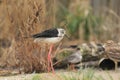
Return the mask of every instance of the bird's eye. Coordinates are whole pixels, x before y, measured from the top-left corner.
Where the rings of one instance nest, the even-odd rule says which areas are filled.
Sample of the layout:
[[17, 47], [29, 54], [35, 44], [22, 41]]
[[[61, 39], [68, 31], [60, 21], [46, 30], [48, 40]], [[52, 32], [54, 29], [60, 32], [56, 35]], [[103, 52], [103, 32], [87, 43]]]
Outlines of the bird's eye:
[[65, 31], [63, 30], [60, 31], [62, 32], [60, 33], [65, 34]]

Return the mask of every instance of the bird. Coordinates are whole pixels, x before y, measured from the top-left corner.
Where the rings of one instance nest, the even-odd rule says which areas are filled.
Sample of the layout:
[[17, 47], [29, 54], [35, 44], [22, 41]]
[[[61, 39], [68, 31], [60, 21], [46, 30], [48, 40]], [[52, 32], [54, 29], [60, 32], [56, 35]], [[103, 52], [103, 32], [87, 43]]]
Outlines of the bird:
[[69, 56], [64, 59], [64, 62], [68, 63], [70, 65], [70, 69], [71, 67], [74, 71], [75, 67], [75, 64], [77, 64], [81, 62], [82, 60], [82, 55], [80, 49], [81, 48], [76, 48], [78, 49]]
[[76, 46], [72, 46], [68, 47], [69, 49], [68, 50], [72, 51], [70, 50], [74, 51], [68, 56], [61, 60], [57, 61], [54, 65], [54, 66], [59, 63], [60, 64], [68, 64], [69, 66], [68, 67], [73, 70], [75, 70], [75, 64], [77, 64], [81, 62], [82, 60], [82, 54], [80, 50], [81, 49]]
[[[35, 43], [39, 43], [40, 42], [50, 44], [50, 46], [49, 51], [47, 55], [48, 67], [48, 73], [51, 69], [53, 73], [55, 73], [52, 62], [51, 58], [51, 54], [54, 44], [55, 44], [61, 41], [64, 37], [65, 35], [68, 39], [68, 35], [67, 37], [65, 29], [61, 28], [52, 28], [45, 30], [39, 33], [34, 34], [29, 37], [32, 37], [33, 38]], [[27, 36], [26, 38], [28, 38]]]

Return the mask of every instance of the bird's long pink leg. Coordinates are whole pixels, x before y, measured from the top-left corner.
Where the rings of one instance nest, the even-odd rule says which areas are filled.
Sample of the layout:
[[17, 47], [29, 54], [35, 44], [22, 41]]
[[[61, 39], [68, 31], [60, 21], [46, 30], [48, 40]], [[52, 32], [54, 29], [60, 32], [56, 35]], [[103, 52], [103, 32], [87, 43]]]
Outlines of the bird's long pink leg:
[[50, 72], [50, 56], [48, 52], [47, 59], [48, 63], [47, 61], [48, 65], [48, 66], [47, 69], [48, 67], [48, 72]]
[[50, 49], [48, 55], [48, 70], [49, 72], [51, 68], [52, 70], [52, 72], [55, 73], [53, 66], [52, 59], [51, 58], [51, 54], [53, 46], [53, 43], [50, 47]]

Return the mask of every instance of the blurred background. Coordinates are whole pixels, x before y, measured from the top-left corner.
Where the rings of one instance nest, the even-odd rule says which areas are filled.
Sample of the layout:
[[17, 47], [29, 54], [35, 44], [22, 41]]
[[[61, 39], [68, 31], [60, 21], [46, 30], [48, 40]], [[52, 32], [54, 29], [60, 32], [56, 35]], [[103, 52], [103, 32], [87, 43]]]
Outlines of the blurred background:
[[[46, 64], [45, 57], [40, 57], [42, 56], [46, 56], [46, 47], [41, 44], [40, 45], [33, 43], [33, 41], [29, 39], [29, 40], [24, 39], [23, 37], [31, 35], [52, 27], [61, 27], [65, 29], [66, 29], [68, 35], [71, 37], [72, 41], [76, 41], [81, 43], [84, 42], [94, 41], [99, 42], [105, 42], [105, 41], [110, 39], [116, 41], [120, 41], [120, 36], [119, 38], [120, 30], [120, 0], [0, 0], [0, 68], [18, 68], [26, 72], [31, 72], [35, 70], [40, 72], [41, 71], [45, 71], [46, 69]], [[67, 39], [64, 39], [63, 42], [67, 42]]]

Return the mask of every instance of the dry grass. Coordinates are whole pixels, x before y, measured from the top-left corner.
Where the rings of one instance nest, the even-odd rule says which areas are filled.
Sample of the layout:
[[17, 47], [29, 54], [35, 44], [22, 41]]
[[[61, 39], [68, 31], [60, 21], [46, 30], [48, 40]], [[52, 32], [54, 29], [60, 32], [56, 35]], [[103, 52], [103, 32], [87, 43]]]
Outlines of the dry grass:
[[[2, 19], [0, 25], [0, 39], [4, 39], [4, 38], [9, 40], [11, 44], [10, 47], [6, 48], [3, 48], [4, 43], [0, 48], [2, 52], [0, 53], [2, 54], [0, 58], [0, 64], [1, 68], [18, 68], [23, 71], [26, 72], [39, 71], [37, 72], [45, 71], [46, 69], [46, 62], [44, 58], [47, 58], [41, 56], [46, 56], [46, 52], [45, 48], [44, 51], [40, 49], [42, 48], [41, 45], [36, 44], [30, 39], [25, 39], [22, 37], [31, 35], [40, 31], [42, 31], [43, 28], [44, 30], [44, 24], [46, 20], [46, 14], [45, 1], [43, 0], [14, 0], [8, 1], [10, 0], [4, 0], [0, 5], [0, 10], [1, 14], [0, 19]], [[2, 41], [1, 42], [2, 44]]]
[[118, 41], [119, 43], [120, 39], [119, 35], [120, 31], [120, 15], [118, 14], [117, 13], [115, 10], [110, 8], [104, 7], [102, 11], [102, 14], [101, 14], [103, 18], [103, 22], [104, 21], [102, 25], [101, 24], [102, 34], [100, 35], [100, 39], [103, 41], [109, 40], [110, 39], [116, 41]]

